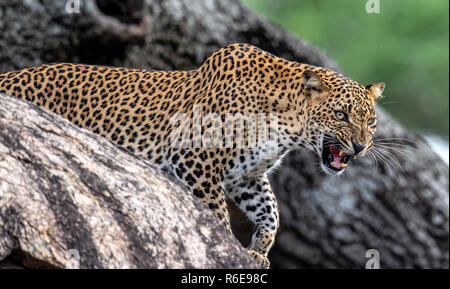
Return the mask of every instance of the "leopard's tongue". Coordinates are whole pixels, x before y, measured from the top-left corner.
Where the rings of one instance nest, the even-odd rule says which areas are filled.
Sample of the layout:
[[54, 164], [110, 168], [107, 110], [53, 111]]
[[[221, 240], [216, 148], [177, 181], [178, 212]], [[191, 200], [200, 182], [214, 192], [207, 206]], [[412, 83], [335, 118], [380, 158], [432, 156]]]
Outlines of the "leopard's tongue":
[[334, 166], [334, 167], [341, 168], [341, 161], [343, 157], [345, 157], [346, 154], [339, 149], [333, 146], [335, 145], [331, 144], [330, 144], [329, 148], [331, 153], [333, 157], [333, 162], [330, 164]]

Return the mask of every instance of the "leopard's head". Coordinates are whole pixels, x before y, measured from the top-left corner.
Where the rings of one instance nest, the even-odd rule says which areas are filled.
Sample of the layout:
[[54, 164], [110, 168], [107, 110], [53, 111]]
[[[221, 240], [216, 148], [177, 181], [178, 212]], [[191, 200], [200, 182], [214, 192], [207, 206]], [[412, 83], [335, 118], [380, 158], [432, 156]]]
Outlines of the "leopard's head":
[[307, 117], [306, 131], [309, 147], [318, 153], [321, 160], [321, 167], [326, 173], [336, 175], [342, 173], [352, 158], [365, 155], [372, 146], [373, 142], [372, 137], [377, 127], [377, 120], [374, 108], [376, 99], [380, 97], [386, 85], [381, 82], [366, 86], [360, 84], [353, 80], [335, 72], [326, 69], [318, 68], [314, 70], [307, 70], [302, 74], [303, 82], [302, 92], [305, 98], [305, 105]]

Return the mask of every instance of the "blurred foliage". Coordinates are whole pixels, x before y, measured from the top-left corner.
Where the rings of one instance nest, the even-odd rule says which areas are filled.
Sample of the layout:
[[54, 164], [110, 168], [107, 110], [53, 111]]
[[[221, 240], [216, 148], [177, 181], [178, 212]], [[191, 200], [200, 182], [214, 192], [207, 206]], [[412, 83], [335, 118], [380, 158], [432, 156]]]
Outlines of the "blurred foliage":
[[260, 13], [270, 20], [282, 26], [322, 49], [331, 57], [337, 61], [345, 74], [363, 84], [381, 81], [386, 82], [385, 98], [378, 102], [404, 124], [421, 132], [436, 133], [448, 139], [449, 130], [449, 0], [429, 0], [425, 1], [415, 0], [380, 0], [380, 14], [367, 14], [365, 7], [368, 0], [242, 0], [247, 6]]

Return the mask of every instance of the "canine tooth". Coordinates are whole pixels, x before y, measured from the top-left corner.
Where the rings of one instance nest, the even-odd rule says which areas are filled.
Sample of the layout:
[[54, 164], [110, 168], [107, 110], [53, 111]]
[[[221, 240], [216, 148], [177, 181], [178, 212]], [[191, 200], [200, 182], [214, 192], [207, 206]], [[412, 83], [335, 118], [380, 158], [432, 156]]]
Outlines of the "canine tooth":
[[339, 156], [342, 156], [344, 153], [341, 149], [339, 152]]
[[357, 159], [357, 155], [356, 156], [355, 154], [354, 159]]
[[331, 165], [334, 167], [336, 167], [336, 163], [334, 161], [330, 163], [332, 164]]
[[344, 168], [348, 165], [344, 163], [340, 163], [340, 167], [343, 168]]

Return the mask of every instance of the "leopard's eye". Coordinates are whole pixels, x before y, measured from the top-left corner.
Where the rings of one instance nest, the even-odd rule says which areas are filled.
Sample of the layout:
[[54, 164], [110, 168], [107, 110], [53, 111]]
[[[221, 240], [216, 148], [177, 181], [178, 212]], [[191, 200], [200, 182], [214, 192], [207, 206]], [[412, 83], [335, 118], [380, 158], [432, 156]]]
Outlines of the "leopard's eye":
[[372, 118], [368, 120], [367, 125], [370, 126], [374, 125], [376, 122], [376, 118]]
[[345, 112], [339, 111], [335, 111], [335, 115], [337, 119], [344, 121], [347, 121], [348, 123], [348, 116]]

